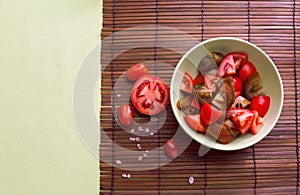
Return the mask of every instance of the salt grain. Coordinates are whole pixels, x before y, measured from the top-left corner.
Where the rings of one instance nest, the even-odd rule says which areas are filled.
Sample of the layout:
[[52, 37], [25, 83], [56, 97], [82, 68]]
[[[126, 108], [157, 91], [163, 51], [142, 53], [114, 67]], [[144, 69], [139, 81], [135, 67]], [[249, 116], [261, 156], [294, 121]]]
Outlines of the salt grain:
[[130, 137], [129, 140], [131, 141], [135, 141], [136, 139], [137, 138]]
[[154, 117], [152, 117], [151, 120], [153, 122], [157, 122], [158, 120], [158, 118]]
[[150, 129], [149, 128], [145, 128], [146, 133], [149, 133]]
[[141, 138], [137, 137], [134, 139], [138, 142], [141, 140], [139, 139]]
[[152, 132], [149, 134], [152, 136], [155, 134]]
[[149, 153], [149, 151], [147, 150], [144, 152]]
[[143, 129], [140, 125], [138, 128], [138, 132], [139, 130], [140, 132], [144, 130]]
[[142, 156], [138, 156], [138, 161], [142, 161], [143, 157]]
[[138, 144], [136, 145], [139, 150], [141, 150], [141, 146], [142, 145]]
[[122, 95], [121, 94], [117, 94], [117, 97], [121, 97]]
[[130, 131], [131, 133], [135, 133], [133, 132], [136, 130], [132, 129]]
[[122, 161], [118, 160], [116, 160], [116, 164], [121, 165], [122, 163]]
[[127, 174], [123, 173], [125, 174], [122, 174], [123, 179], [124, 178], [127, 178]]
[[190, 176], [188, 181], [191, 186], [194, 182], [194, 177], [191, 176], [191, 178]]
[[143, 157], [148, 157], [148, 155], [149, 154], [145, 153], [144, 152]]
[[131, 174], [129, 174], [128, 173], [127, 178], [131, 178]]

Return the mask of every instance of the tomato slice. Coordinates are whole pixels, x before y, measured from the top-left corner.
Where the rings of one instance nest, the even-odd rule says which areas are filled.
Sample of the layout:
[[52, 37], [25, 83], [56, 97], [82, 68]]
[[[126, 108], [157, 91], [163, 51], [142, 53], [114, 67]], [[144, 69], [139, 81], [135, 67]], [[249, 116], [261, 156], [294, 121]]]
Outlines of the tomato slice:
[[227, 54], [220, 64], [218, 71], [218, 75], [221, 77], [228, 76], [236, 74], [236, 70], [240, 68], [239, 67], [243, 66], [248, 60], [248, 58], [247, 54], [239, 52], [234, 52]]
[[269, 110], [270, 104], [270, 97], [265, 95], [261, 95], [263, 96], [257, 96], [252, 99], [250, 105], [250, 109], [252, 110], [256, 110], [258, 113], [260, 117], [264, 117], [268, 110]]
[[210, 104], [208, 103], [204, 103], [201, 109], [200, 113], [200, 117], [201, 123], [206, 126], [207, 126], [217, 121], [223, 114], [221, 111], [214, 107]]
[[200, 132], [205, 132], [205, 129], [201, 122], [200, 117], [200, 115], [198, 114], [194, 114], [190, 115], [185, 115], [185, 119], [188, 125], [193, 129]]
[[245, 65], [243, 65], [239, 71], [239, 73], [238, 74], [242, 82], [244, 82], [250, 77], [256, 73], [257, 71], [255, 67], [252, 62], [248, 61]]
[[148, 73], [148, 71], [146, 67], [143, 63], [139, 63], [137, 64], [136, 64], [129, 68], [126, 73], [126, 76], [128, 80], [133, 81], [137, 80], [138, 78], [144, 75], [147, 75]]
[[241, 79], [238, 77], [234, 76], [233, 79], [235, 94], [235, 98], [236, 98], [242, 93], [243, 89], [243, 87]]
[[264, 122], [262, 118], [262, 116], [261, 118], [256, 110], [252, 110], [252, 111], [254, 114], [254, 118], [252, 123], [250, 127], [250, 130], [252, 134], [256, 135], [260, 130], [264, 124]]
[[220, 77], [214, 75], [206, 74], [204, 77], [204, 84], [206, 88], [212, 90], [212, 92], [216, 92], [217, 87], [217, 83], [220, 79]]
[[181, 83], [180, 90], [187, 93], [192, 94], [193, 94], [193, 90], [194, 82], [193, 78], [186, 72], [185, 71], [184, 77]]
[[157, 77], [150, 75], [145, 75], [141, 77], [135, 82], [135, 83], [132, 88], [131, 95], [131, 100], [133, 104], [138, 111], [143, 114], [150, 115], [154, 115], [159, 113], [163, 110], [164, 110], [167, 105], [169, 101], [169, 96], [170, 94], [169, 89], [165, 82], [161, 79]]
[[247, 109], [239, 108], [241, 109], [231, 109], [229, 113], [230, 116], [233, 122], [241, 133], [241, 134], [245, 134], [249, 129], [253, 121], [254, 117], [254, 113], [251, 111]]
[[194, 79], [194, 85], [199, 84], [203, 84], [204, 83], [204, 79], [202, 74], [200, 72]]

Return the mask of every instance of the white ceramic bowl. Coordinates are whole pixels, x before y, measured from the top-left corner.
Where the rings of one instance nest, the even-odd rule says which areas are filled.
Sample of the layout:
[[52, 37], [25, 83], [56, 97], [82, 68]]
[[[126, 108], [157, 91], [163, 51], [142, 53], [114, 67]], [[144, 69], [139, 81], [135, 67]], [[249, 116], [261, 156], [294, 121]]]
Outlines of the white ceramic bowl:
[[[241, 39], [229, 37], [222, 37], [218, 38], [214, 38], [200, 43], [195, 46], [186, 53], [179, 62], [176, 67], [173, 74], [170, 87], [171, 91], [171, 105], [176, 118], [179, 123], [188, 135], [198, 142], [208, 147], [220, 150], [236, 150], [245, 148], [251, 146], [264, 138], [274, 127], [281, 113], [283, 102], [283, 88], [281, 79], [278, 71], [275, 65], [265, 52], [253, 44]], [[209, 52], [214, 51], [218, 51], [224, 54], [231, 52], [244, 52], [248, 54], [248, 60], [254, 64], [263, 82], [265, 93], [270, 96], [271, 101], [269, 110], [268, 111], [264, 118], [265, 124], [257, 135], [255, 135], [248, 133], [239, 136], [234, 140], [228, 144], [222, 144], [213, 140], [211, 137], [196, 132], [187, 125], [184, 118], [184, 113], [176, 108], [176, 104], [179, 98], [183, 96], [182, 92], [180, 92], [180, 85], [184, 72], [188, 72], [194, 78], [197, 74], [197, 66], [202, 58], [207, 54], [206, 48]]]

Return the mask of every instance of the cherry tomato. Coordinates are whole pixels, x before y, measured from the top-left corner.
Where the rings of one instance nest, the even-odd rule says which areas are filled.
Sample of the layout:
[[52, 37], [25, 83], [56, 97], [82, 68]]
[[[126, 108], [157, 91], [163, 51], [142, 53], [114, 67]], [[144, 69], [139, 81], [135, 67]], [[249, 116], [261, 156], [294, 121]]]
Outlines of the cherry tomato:
[[244, 82], [250, 77], [256, 73], [257, 71], [254, 65], [249, 61], [244, 65], [243, 65], [239, 71], [239, 73], [238, 74], [242, 82]]
[[204, 103], [201, 109], [200, 116], [200, 120], [203, 125], [207, 126], [215, 122], [221, 117], [223, 113], [219, 110], [208, 103]]
[[148, 71], [146, 67], [143, 63], [139, 63], [137, 64], [136, 64], [129, 68], [126, 73], [126, 76], [128, 80], [133, 81], [137, 80], [138, 78], [144, 75], [147, 75], [148, 73]]
[[247, 54], [238, 52], [234, 52], [227, 54], [220, 64], [218, 71], [218, 75], [221, 77], [228, 76], [236, 74], [236, 70], [240, 68], [239, 67], [244, 65], [248, 60], [248, 58]]
[[168, 140], [167, 140], [164, 146], [165, 151], [168, 156], [172, 159], [174, 159], [178, 157], [179, 155], [179, 150], [176, 142], [172, 139]]
[[219, 81], [220, 77], [213, 75], [208, 74], [204, 76], [204, 81], [205, 87], [213, 91], [214, 92], [216, 92], [217, 86], [217, 82]]
[[193, 94], [194, 90], [193, 92], [194, 81], [192, 77], [187, 73], [186, 74], [185, 72], [184, 77], [181, 83], [180, 90], [187, 93], [192, 94]]
[[255, 135], [256, 134], [258, 133], [264, 124], [263, 119], [261, 118], [256, 110], [252, 110], [252, 111], [254, 114], [254, 118], [252, 123], [250, 127], [250, 129], [251, 133]]
[[234, 88], [235, 92], [235, 98], [236, 98], [242, 93], [243, 89], [243, 87], [242, 82], [240, 78], [235, 76], [236, 77], [233, 77]]
[[250, 109], [252, 110], [256, 110], [258, 113], [260, 117], [264, 117], [268, 110], [270, 106], [270, 97], [265, 95], [261, 95], [263, 96], [257, 96], [252, 99], [250, 105]]
[[131, 95], [131, 100], [136, 109], [141, 113], [147, 115], [154, 115], [159, 113], [163, 110], [164, 110], [167, 105], [169, 101], [170, 96], [169, 98], [170, 93], [169, 89], [165, 82], [161, 79], [157, 77], [150, 75], [145, 75], [141, 77], [135, 82], [135, 83], [132, 88]]
[[134, 112], [133, 113], [133, 108], [129, 105], [121, 105], [119, 109], [119, 116], [120, 122], [123, 126], [127, 127], [130, 126], [133, 120]]
[[185, 119], [188, 125], [193, 129], [200, 132], [205, 132], [205, 130], [202, 124], [201, 125], [200, 116], [199, 114], [192, 114], [190, 115], [185, 115]]
[[249, 129], [253, 121], [254, 117], [254, 113], [251, 111], [247, 109], [241, 108], [237, 109], [234, 109], [230, 110], [229, 114], [233, 122], [241, 133], [241, 134], [245, 134]]
[[199, 84], [203, 84], [204, 83], [204, 79], [201, 73], [199, 73], [194, 79], [194, 85]]

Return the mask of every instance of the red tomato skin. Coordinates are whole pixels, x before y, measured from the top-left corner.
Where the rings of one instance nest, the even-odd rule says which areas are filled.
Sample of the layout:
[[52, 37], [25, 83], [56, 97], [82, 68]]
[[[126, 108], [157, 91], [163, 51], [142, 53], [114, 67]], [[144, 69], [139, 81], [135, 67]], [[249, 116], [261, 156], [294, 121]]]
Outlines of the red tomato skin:
[[208, 103], [204, 103], [202, 106], [200, 113], [200, 119], [201, 123], [205, 126], [207, 126], [217, 121], [223, 114], [223, 113], [214, 107], [210, 104]]
[[241, 108], [237, 109], [231, 109], [229, 114], [233, 122], [239, 130], [242, 133], [240, 134], [245, 134], [249, 129], [253, 121], [254, 117], [254, 113], [251, 111], [247, 109]]
[[134, 113], [133, 108], [129, 105], [121, 105], [119, 109], [119, 119], [121, 124], [126, 127], [130, 126], [133, 120]]
[[240, 68], [240, 66], [243, 66], [248, 60], [248, 55], [244, 53], [238, 52], [230, 52], [232, 53], [228, 53], [222, 61], [219, 67], [218, 72], [218, 76], [222, 77], [229, 76], [236, 74], [236, 70]]
[[193, 87], [194, 85], [194, 81], [192, 77], [186, 72], [185, 73], [183, 79], [181, 83], [180, 90], [189, 94], [193, 94], [194, 92]]
[[256, 110], [252, 110], [252, 111], [254, 114], [254, 118], [252, 123], [250, 127], [250, 132], [255, 135], [258, 133], [263, 126], [264, 124], [264, 120], [263, 122], [262, 116], [261, 118]]
[[139, 78], [144, 75], [147, 75], [148, 73], [148, 71], [146, 67], [143, 63], [138, 63], [134, 65], [127, 70], [126, 75], [127, 79], [131, 81], [135, 81]]
[[242, 82], [244, 82], [250, 77], [256, 73], [257, 71], [255, 67], [252, 62], [248, 61], [245, 65], [242, 66], [238, 73], [239, 77], [240, 78]]
[[131, 101], [135, 108], [141, 113], [147, 115], [154, 115], [159, 113], [163, 110], [164, 110], [168, 103], [169, 103], [170, 95], [170, 91], [168, 87], [164, 81], [158, 77], [150, 75], [145, 75], [141, 77], [135, 82], [135, 83], [132, 88], [131, 95]]
[[168, 140], [167, 140], [164, 146], [165, 151], [168, 156], [172, 159], [174, 159], [178, 157], [179, 155], [179, 149], [177, 143], [172, 139]]
[[270, 97], [265, 95], [261, 96], [257, 96], [252, 99], [250, 105], [250, 109], [252, 110], [256, 110], [258, 113], [260, 117], [264, 117], [268, 111], [270, 106]]
[[191, 115], [185, 115], [185, 119], [188, 125], [193, 129], [200, 132], [205, 132], [205, 128], [204, 127], [201, 123], [200, 119], [200, 115], [198, 114], [193, 114]]
[[234, 86], [235, 92], [235, 98], [236, 98], [242, 93], [243, 89], [243, 87], [242, 82], [240, 78], [236, 76], [234, 76], [233, 79]]
[[204, 79], [202, 74], [200, 72], [194, 79], [194, 85], [199, 84], [203, 84], [204, 83]]

